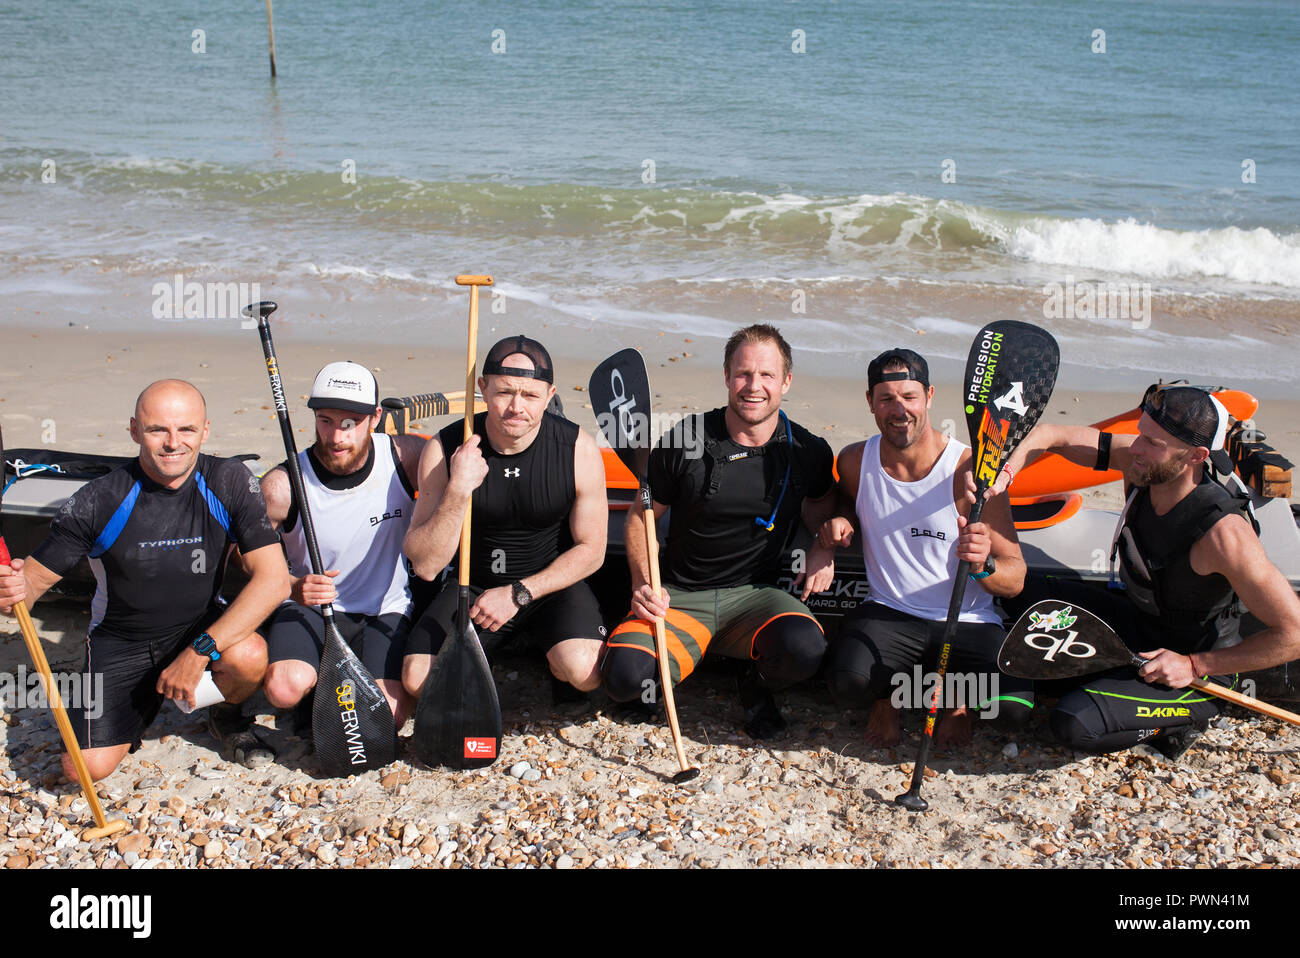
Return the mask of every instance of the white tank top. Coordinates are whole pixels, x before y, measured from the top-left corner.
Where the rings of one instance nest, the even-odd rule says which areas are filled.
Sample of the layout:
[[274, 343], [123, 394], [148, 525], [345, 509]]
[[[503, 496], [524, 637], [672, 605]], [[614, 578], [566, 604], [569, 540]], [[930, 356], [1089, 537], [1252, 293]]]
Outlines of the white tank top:
[[[943, 620], [947, 617], [958, 560], [955, 553], [958, 513], [953, 497], [953, 479], [959, 460], [967, 446], [952, 438], [927, 476], [914, 482], [903, 482], [887, 474], [880, 461], [880, 436], [876, 434], [864, 446], [855, 508], [862, 532], [862, 544], [871, 601], [926, 620]], [[960, 622], [1001, 623], [993, 607], [993, 597], [973, 581], [967, 583]]]
[[[335, 491], [321, 484], [305, 450], [299, 453], [302, 475], [324, 569], [340, 569], [333, 583], [338, 595], [332, 606], [338, 611], [371, 616], [393, 613], [409, 614], [412, 602], [402, 544], [411, 519], [413, 500], [403, 484], [392, 437], [373, 433], [374, 461], [370, 474], [359, 486]], [[310, 573], [310, 563], [300, 517], [284, 535], [291, 573], [296, 577]]]

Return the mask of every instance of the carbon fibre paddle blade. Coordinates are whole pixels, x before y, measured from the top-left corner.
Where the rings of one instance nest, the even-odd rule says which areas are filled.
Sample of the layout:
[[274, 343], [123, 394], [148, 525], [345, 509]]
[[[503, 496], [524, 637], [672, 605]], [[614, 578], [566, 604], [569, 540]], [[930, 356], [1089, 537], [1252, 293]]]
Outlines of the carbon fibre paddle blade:
[[1006, 457], [1023, 439], [1036, 423], [1045, 409], [1054, 387], [1060, 363], [1058, 344], [1048, 332], [1034, 325], [1017, 321], [995, 321], [985, 325], [977, 336], [968, 357], [964, 384], [964, 408], [973, 449], [976, 484], [983, 488], [991, 486]]
[[639, 481], [644, 481], [651, 447], [651, 393], [644, 359], [637, 349], [627, 348], [606, 359], [593, 372], [588, 385], [592, 408], [602, 433], [621, 460]]
[[327, 621], [325, 642], [313, 705], [312, 724], [316, 755], [323, 771], [333, 776], [344, 776], [386, 766], [396, 759], [396, 731], [394, 717], [378, 685], [351, 649], [338, 635], [332, 623]]
[[502, 720], [497, 690], [490, 668], [473, 624], [467, 621], [446, 638], [435, 659], [417, 705], [412, 743], [416, 756], [428, 766], [470, 770], [491, 765], [499, 756], [502, 736]]
[[1102, 620], [1086, 610], [1059, 600], [1043, 600], [1028, 609], [1008, 633], [998, 655], [999, 668], [1005, 674], [1028, 679], [1057, 679], [1081, 676], [1132, 663], [1134, 655], [1115, 632]]

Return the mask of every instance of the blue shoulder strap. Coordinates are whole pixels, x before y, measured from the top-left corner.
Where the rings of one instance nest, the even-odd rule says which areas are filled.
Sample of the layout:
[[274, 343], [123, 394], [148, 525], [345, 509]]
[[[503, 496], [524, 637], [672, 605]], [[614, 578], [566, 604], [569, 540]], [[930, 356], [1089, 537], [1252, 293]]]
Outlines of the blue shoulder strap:
[[117, 508], [104, 528], [96, 539], [89, 554], [90, 558], [97, 558], [108, 551], [121, 533], [129, 518], [141, 490], [141, 484], [138, 479], [133, 485], [127, 495]]

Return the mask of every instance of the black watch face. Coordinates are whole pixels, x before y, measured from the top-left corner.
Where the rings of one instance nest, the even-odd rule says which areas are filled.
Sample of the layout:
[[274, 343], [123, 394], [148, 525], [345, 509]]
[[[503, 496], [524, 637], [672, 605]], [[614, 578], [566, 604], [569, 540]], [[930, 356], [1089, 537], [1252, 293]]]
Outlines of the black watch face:
[[532, 600], [532, 596], [522, 582], [515, 582], [512, 586], [514, 600], [519, 607], [526, 607]]

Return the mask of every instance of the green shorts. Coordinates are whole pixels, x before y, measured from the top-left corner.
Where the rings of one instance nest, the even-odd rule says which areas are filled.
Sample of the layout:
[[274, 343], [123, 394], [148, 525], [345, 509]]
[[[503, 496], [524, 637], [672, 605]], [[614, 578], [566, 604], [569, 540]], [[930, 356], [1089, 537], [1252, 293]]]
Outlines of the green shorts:
[[[670, 607], [664, 620], [672, 680], [675, 685], [690, 674], [706, 652], [742, 659], [754, 659], [753, 643], [756, 633], [775, 618], [795, 614], [817, 621], [802, 602], [782, 589], [764, 585], [744, 585], [721, 589], [687, 591], [669, 587]], [[653, 623], [629, 616], [610, 634], [608, 647], [637, 648], [653, 656], [655, 652]]]

